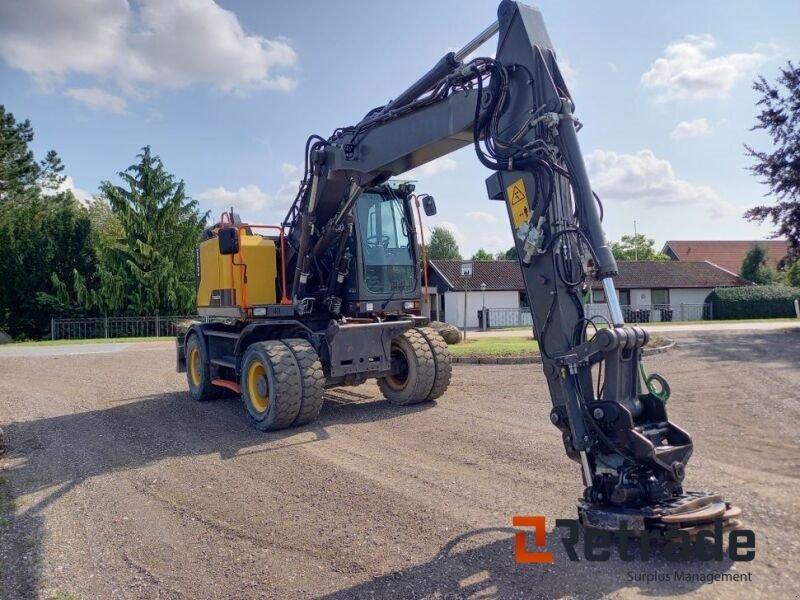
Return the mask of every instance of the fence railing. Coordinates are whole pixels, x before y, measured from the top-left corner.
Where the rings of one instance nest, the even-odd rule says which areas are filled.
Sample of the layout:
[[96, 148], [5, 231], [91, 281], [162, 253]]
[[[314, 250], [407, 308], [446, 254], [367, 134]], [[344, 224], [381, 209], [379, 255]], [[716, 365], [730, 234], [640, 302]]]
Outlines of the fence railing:
[[151, 337], [172, 336], [176, 335], [177, 324], [186, 320], [207, 320], [195, 315], [173, 316], [111, 317], [60, 319], [51, 319], [51, 336], [52, 340], [63, 339], [84, 339], [107, 338], [136, 337]]
[[[712, 307], [711, 303], [675, 303], [673, 304], [639, 305], [622, 305], [622, 313], [626, 323], [635, 324], [681, 321], [709, 320], [713, 318]], [[530, 311], [526, 306], [518, 308], [486, 308], [487, 327], [493, 329], [515, 327], [531, 327], [533, 323]], [[584, 309], [586, 318], [600, 317], [599, 321], [610, 320], [610, 315], [606, 304], [585, 304]], [[479, 319], [482, 328], [482, 318], [479, 314]]]

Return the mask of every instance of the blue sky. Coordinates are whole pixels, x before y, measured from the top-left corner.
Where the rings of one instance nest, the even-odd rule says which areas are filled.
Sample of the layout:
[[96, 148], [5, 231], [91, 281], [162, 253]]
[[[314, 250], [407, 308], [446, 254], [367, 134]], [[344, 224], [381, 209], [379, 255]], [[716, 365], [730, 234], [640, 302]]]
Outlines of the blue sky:
[[[449, 50], [458, 48], [495, 19], [496, 3], [481, 1], [313, 1], [175, 0], [170, 2], [109, 0], [80, 1], [4, 0], [0, 5], [0, 101], [19, 118], [30, 118], [36, 133], [34, 149], [40, 156], [53, 147], [62, 156], [71, 184], [81, 195], [95, 193], [100, 182], [131, 164], [140, 147], [148, 143], [202, 205], [216, 213], [231, 203], [253, 221], [278, 222], [295, 192], [305, 137], [357, 122], [367, 110], [395, 96]], [[606, 204], [606, 232], [612, 240], [637, 228], [660, 243], [668, 239], [753, 239], [767, 237], [771, 228], [744, 222], [741, 212], [762, 201], [766, 188], [748, 173], [742, 143], [767, 147], [762, 133], [749, 131], [755, 114], [752, 80], [759, 72], [774, 80], [781, 63], [798, 56], [797, 27], [800, 22], [800, 2], [559, 2], [547, 0], [539, 3], [584, 126], [580, 138], [594, 186]], [[426, 224], [451, 227], [465, 256], [482, 247], [496, 252], [512, 245], [503, 205], [485, 199], [484, 179], [488, 174], [468, 148], [415, 171], [419, 189], [435, 195], [440, 213]], [[493, 54], [495, 40], [483, 48]]]

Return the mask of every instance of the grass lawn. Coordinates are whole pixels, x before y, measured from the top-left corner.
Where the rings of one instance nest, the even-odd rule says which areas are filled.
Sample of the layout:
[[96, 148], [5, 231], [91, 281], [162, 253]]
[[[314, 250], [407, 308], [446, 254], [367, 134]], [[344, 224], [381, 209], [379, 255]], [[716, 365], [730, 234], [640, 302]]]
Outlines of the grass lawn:
[[467, 356], [526, 356], [538, 353], [538, 343], [529, 337], [484, 337], [480, 339], [470, 339], [468, 332], [466, 341], [449, 347], [451, 354], [456, 357]]
[[109, 338], [79, 339], [70, 339], [50, 340], [15, 342], [14, 345], [23, 346], [43, 346], [66, 345], [82, 344], [101, 343], [119, 343], [142, 342], [169, 341], [175, 341], [175, 336], [168, 337], [131, 337]]

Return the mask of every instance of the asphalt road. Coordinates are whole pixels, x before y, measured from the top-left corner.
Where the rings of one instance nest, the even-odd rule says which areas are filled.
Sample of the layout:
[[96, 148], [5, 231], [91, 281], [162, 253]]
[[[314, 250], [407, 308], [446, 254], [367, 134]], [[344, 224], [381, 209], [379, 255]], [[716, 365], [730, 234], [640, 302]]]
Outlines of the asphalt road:
[[[186, 394], [184, 377], [175, 373], [170, 344], [140, 344], [100, 353], [0, 358], [0, 420], [8, 445], [0, 487], [0, 598], [116, 598], [492, 598], [621, 598], [682, 595], [705, 598], [794, 598], [800, 594], [799, 445], [800, 332], [705, 333], [680, 336], [674, 351], [648, 358], [648, 368], [669, 378], [672, 387], [671, 418], [695, 436], [695, 455], [688, 468], [687, 487], [716, 489], [740, 506], [757, 537], [757, 559], [749, 563], [622, 562], [615, 553], [610, 562], [569, 562], [553, 531], [554, 519], [574, 517], [574, 503], [581, 490], [579, 468], [565, 457], [559, 434], [548, 421], [549, 402], [539, 365], [455, 366], [452, 388], [436, 403], [402, 409], [385, 403], [373, 384], [331, 392], [317, 424], [267, 435], [248, 428], [238, 399], [194, 404]], [[545, 515], [555, 562], [551, 565], [514, 563], [513, 515]], [[630, 581], [639, 574], [676, 572], [750, 575], [750, 582]]]

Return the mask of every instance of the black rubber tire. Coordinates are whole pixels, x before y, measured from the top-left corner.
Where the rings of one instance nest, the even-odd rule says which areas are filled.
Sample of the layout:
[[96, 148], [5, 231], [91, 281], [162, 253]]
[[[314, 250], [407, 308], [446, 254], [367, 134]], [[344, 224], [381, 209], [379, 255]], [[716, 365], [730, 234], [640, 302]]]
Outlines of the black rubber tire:
[[[211, 383], [211, 378], [209, 364], [196, 333], [194, 333], [189, 336], [185, 346], [186, 358], [186, 373], [189, 392], [193, 400], [202, 402], [219, 399], [224, 395], [226, 390], [222, 387], [216, 386]], [[200, 379], [199, 383], [195, 383], [195, 375], [192, 364], [192, 356], [195, 351], [200, 362], [197, 374]]]
[[317, 419], [323, 404], [323, 396], [326, 380], [320, 359], [311, 343], [304, 339], [298, 338], [283, 339], [285, 344], [293, 354], [300, 370], [302, 392], [300, 409], [293, 422], [293, 426], [298, 426], [310, 423]]
[[[300, 370], [293, 354], [282, 341], [265, 341], [251, 344], [245, 352], [242, 363], [240, 382], [243, 402], [250, 422], [255, 428], [264, 431], [278, 430], [291, 426], [301, 407], [302, 392]], [[254, 400], [251, 396], [248, 380], [252, 366], [257, 363], [263, 367], [263, 375], [266, 379], [267, 400], [265, 409], [261, 411], [257, 406], [258, 400]]]
[[432, 388], [426, 400], [434, 400], [442, 396], [448, 388], [451, 378], [452, 371], [451, 356], [447, 343], [439, 333], [428, 327], [418, 328], [418, 330], [426, 340], [430, 346], [433, 357], [435, 369], [435, 375]]
[[402, 379], [391, 375], [377, 379], [379, 388], [389, 402], [398, 405], [411, 405], [426, 401], [433, 387], [435, 376], [435, 365], [431, 348], [426, 339], [417, 329], [410, 329], [392, 340], [392, 353], [401, 352], [407, 364], [407, 375]]

